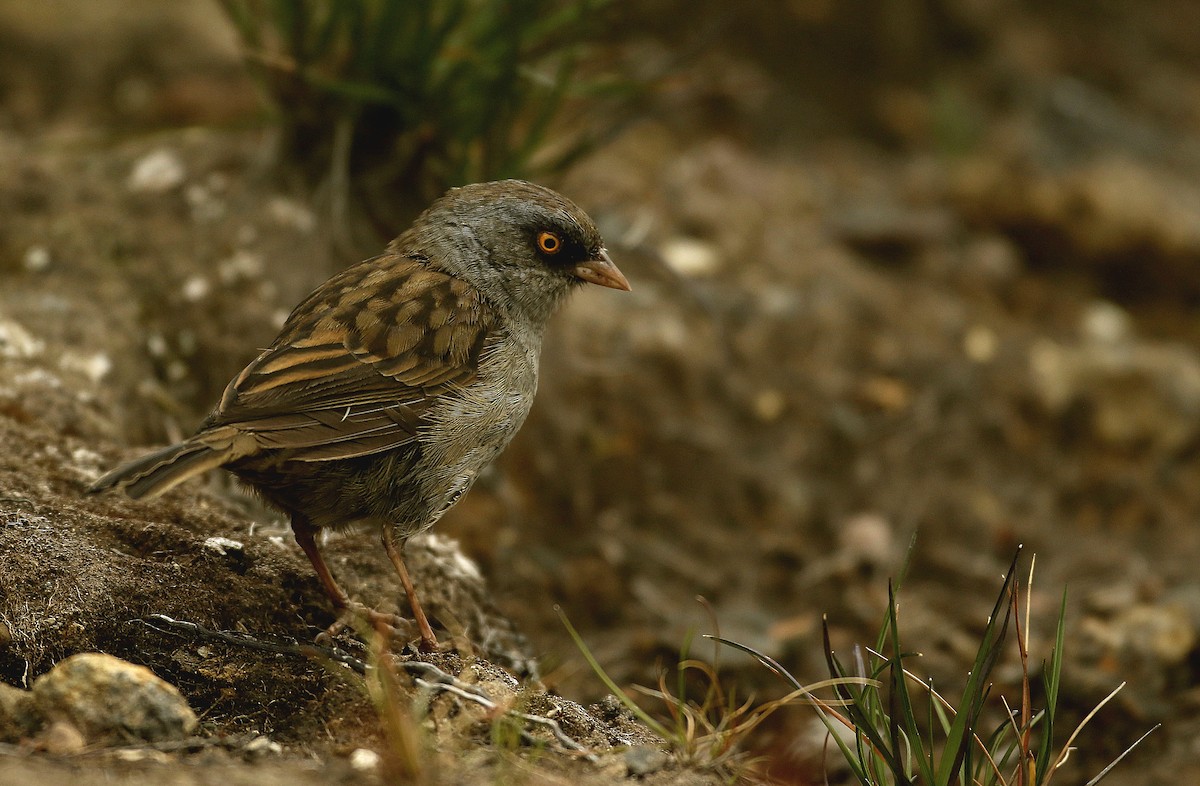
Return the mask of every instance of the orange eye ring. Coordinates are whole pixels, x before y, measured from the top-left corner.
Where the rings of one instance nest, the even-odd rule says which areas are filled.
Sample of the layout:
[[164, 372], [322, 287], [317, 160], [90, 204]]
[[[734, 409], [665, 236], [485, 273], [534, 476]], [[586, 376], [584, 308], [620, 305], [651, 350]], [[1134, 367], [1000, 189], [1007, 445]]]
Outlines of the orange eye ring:
[[538, 248], [543, 254], [552, 255], [559, 253], [563, 247], [563, 243], [560, 237], [555, 233], [548, 231], [542, 231], [537, 234], [536, 243]]

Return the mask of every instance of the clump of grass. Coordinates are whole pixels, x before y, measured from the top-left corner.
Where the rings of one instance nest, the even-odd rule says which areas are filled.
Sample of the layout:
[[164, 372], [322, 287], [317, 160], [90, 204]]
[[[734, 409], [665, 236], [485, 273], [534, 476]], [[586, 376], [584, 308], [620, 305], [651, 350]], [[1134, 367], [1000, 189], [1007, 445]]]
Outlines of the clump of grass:
[[[1082, 728], [1122, 689], [1124, 682], [1090, 712], [1059, 747], [1058, 701], [1063, 662], [1065, 591], [1060, 609], [1053, 648], [1048, 659], [1041, 664], [1042, 707], [1035, 709], [1027, 632], [1031, 623], [1027, 588], [1023, 624], [1021, 618], [1021, 585], [1016, 575], [1019, 551], [1005, 575], [1001, 591], [989, 617], [957, 707], [904, 665], [916, 655], [905, 650], [901, 637], [895, 589], [889, 586], [889, 606], [874, 648], [856, 654], [856, 667], [848, 668], [832, 650], [827, 621], [825, 625], [825, 652], [835, 699], [811, 701], [858, 782], [866, 786], [901, 784], [1004, 786], [1048, 786], [1067, 759]], [[1010, 631], [1014, 633], [1022, 670], [1021, 697], [1015, 707], [1001, 696], [1007, 717], [990, 729], [981, 717], [992, 687], [991, 675]], [[751, 654], [798, 690], [800, 683], [775, 660], [749, 647], [715, 636], [719, 642]], [[1149, 730], [1087, 784], [1096, 784], [1154, 729]], [[1032, 584], [1033, 560], [1026, 588]], [[851, 676], [868, 677], [855, 684]]]
[[384, 744], [383, 769], [390, 782], [413, 784], [432, 783], [431, 758], [427, 753], [423, 734], [389, 652], [390, 634], [382, 630], [371, 629], [364, 625], [360, 631], [370, 643], [371, 658], [375, 668], [367, 679], [366, 686], [380, 721]]
[[614, 681], [603, 668], [561, 610], [555, 608], [573, 641], [593, 670], [614, 696], [651, 731], [658, 735], [681, 764], [709, 769], [731, 782], [741, 779], [751, 771], [756, 762], [747, 751], [746, 742], [754, 731], [775, 712], [794, 703], [809, 700], [813, 692], [839, 684], [866, 685], [872, 681], [859, 677], [841, 677], [805, 686], [796, 683], [792, 692], [781, 698], [758, 705], [752, 696], [740, 701], [734, 691], [723, 684], [718, 671], [715, 654], [713, 664], [689, 657], [690, 639], [684, 642], [674, 673], [674, 685], [669, 685], [670, 671], [660, 670], [657, 689], [633, 685], [633, 691], [660, 701], [664, 715], [656, 716], [647, 711]]
[[376, 209], [387, 233], [451, 185], [558, 171], [594, 147], [613, 126], [581, 131], [550, 145], [550, 126], [572, 98], [628, 92], [628, 83], [579, 78], [579, 69], [610, 0], [318, 0], [219, 0], [244, 46], [247, 62], [274, 105], [280, 129], [283, 155], [315, 184], [328, 187], [335, 202], [356, 195], [358, 206]]

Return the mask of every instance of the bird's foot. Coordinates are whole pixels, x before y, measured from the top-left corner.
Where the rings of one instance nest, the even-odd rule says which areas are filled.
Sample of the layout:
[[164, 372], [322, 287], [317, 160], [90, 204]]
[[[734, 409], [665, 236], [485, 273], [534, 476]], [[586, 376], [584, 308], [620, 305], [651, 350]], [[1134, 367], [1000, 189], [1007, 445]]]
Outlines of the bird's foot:
[[352, 602], [341, 611], [337, 620], [324, 631], [317, 636], [317, 644], [330, 645], [342, 633], [349, 629], [357, 629], [356, 623], [365, 622], [378, 634], [390, 640], [400, 632], [409, 633], [412, 628], [412, 624], [398, 615], [383, 613], [357, 602]]

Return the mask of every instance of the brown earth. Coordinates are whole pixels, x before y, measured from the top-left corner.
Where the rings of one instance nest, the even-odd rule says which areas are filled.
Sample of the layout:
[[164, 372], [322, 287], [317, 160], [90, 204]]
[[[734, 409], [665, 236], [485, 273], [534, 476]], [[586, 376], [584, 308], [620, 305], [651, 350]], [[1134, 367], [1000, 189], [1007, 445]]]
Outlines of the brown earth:
[[[552, 327], [535, 414], [492, 474], [412, 553], [415, 578], [458, 651], [447, 672], [466, 670], [476, 656], [585, 704], [606, 693], [553, 612], [558, 603], [617, 682], [651, 685], [694, 630], [711, 630], [703, 595], [725, 635], [771, 654], [805, 682], [824, 677], [820, 619], [827, 614], [838, 651], [871, 641], [912, 535], [917, 538], [900, 605], [906, 637], [940, 686], [960, 685], [1016, 544], [1036, 553], [1034, 659], [1044, 658], [1062, 590], [1069, 588], [1064, 700], [1066, 719], [1078, 719], [1121, 680], [1129, 685], [1084, 734], [1065, 780], [1095, 773], [1154, 723], [1164, 724], [1105, 783], [1183, 783], [1198, 779], [1200, 624], [1200, 358], [1195, 310], [1200, 294], [1200, 55], [1192, 4], [1157, 0], [1152, 14], [1109, 4], [847, 4], [796, 3], [749, 13], [736, 25], [702, 5], [695, 32], [669, 24], [671, 4], [651, 4], [628, 48], [649, 58], [703, 50], [656, 95], [652, 114], [555, 184], [595, 215], [634, 293], [581, 293]], [[201, 718], [203, 735], [189, 751], [91, 752], [61, 758], [2, 748], [0, 782], [61, 783], [99, 765], [114, 782], [353, 782], [352, 750], [390, 750], [364, 682], [318, 658], [273, 654], [150, 623], [156, 614], [265, 640], [306, 642], [332, 618], [317, 583], [282, 523], [216, 476], [150, 504], [81, 494], [103, 467], [192, 429], [228, 379], [271, 337], [289, 308], [332, 271], [355, 260], [321, 205], [272, 175], [269, 129], [245, 128], [255, 103], [219, 18], [196, 12], [74, 18], [51, 3], [45, 17], [6, 7], [0, 19], [0, 245], [0, 680], [23, 687], [69, 653], [99, 649], [146, 665], [181, 689]], [[430, 765], [440, 782], [614, 782], [626, 777], [623, 753], [605, 753], [597, 765], [555, 751], [496, 743], [492, 716], [426, 733], [444, 747]], [[812, 716], [798, 706], [750, 739], [783, 782], [821, 782]], [[356, 597], [403, 607], [387, 563], [371, 538], [330, 540], [331, 565]], [[768, 697], [784, 687], [747, 659], [726, 650], [719, 659], [728, 681]], [[578, 741], [607, 752], [631, 721], [596, 705]], [[714, 774], [673, 764], [647, 782], [703, 783]], [[996, 692], [1013, 696], [1014, 660], [1001, 665]], [[246, 751], [257, 734], [281, 744], [280, 754]], [[445, 538], [454, 538], [487, 579], [474, 577]], [[696, 45], [715, 29], [721, 46]]]

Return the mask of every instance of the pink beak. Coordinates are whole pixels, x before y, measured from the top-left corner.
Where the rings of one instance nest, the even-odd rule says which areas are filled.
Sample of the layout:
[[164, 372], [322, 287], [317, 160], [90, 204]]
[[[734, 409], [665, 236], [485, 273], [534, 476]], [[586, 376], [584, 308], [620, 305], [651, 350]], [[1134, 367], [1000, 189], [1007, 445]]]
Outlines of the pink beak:
[[597, 258], [586, 261], [575, 266], [572, 271], [578, 278], [586, 282], [610, 288], [626, 291], [632, 290], [629, 282], [608, 256], [607, 250], [602, 248]]

